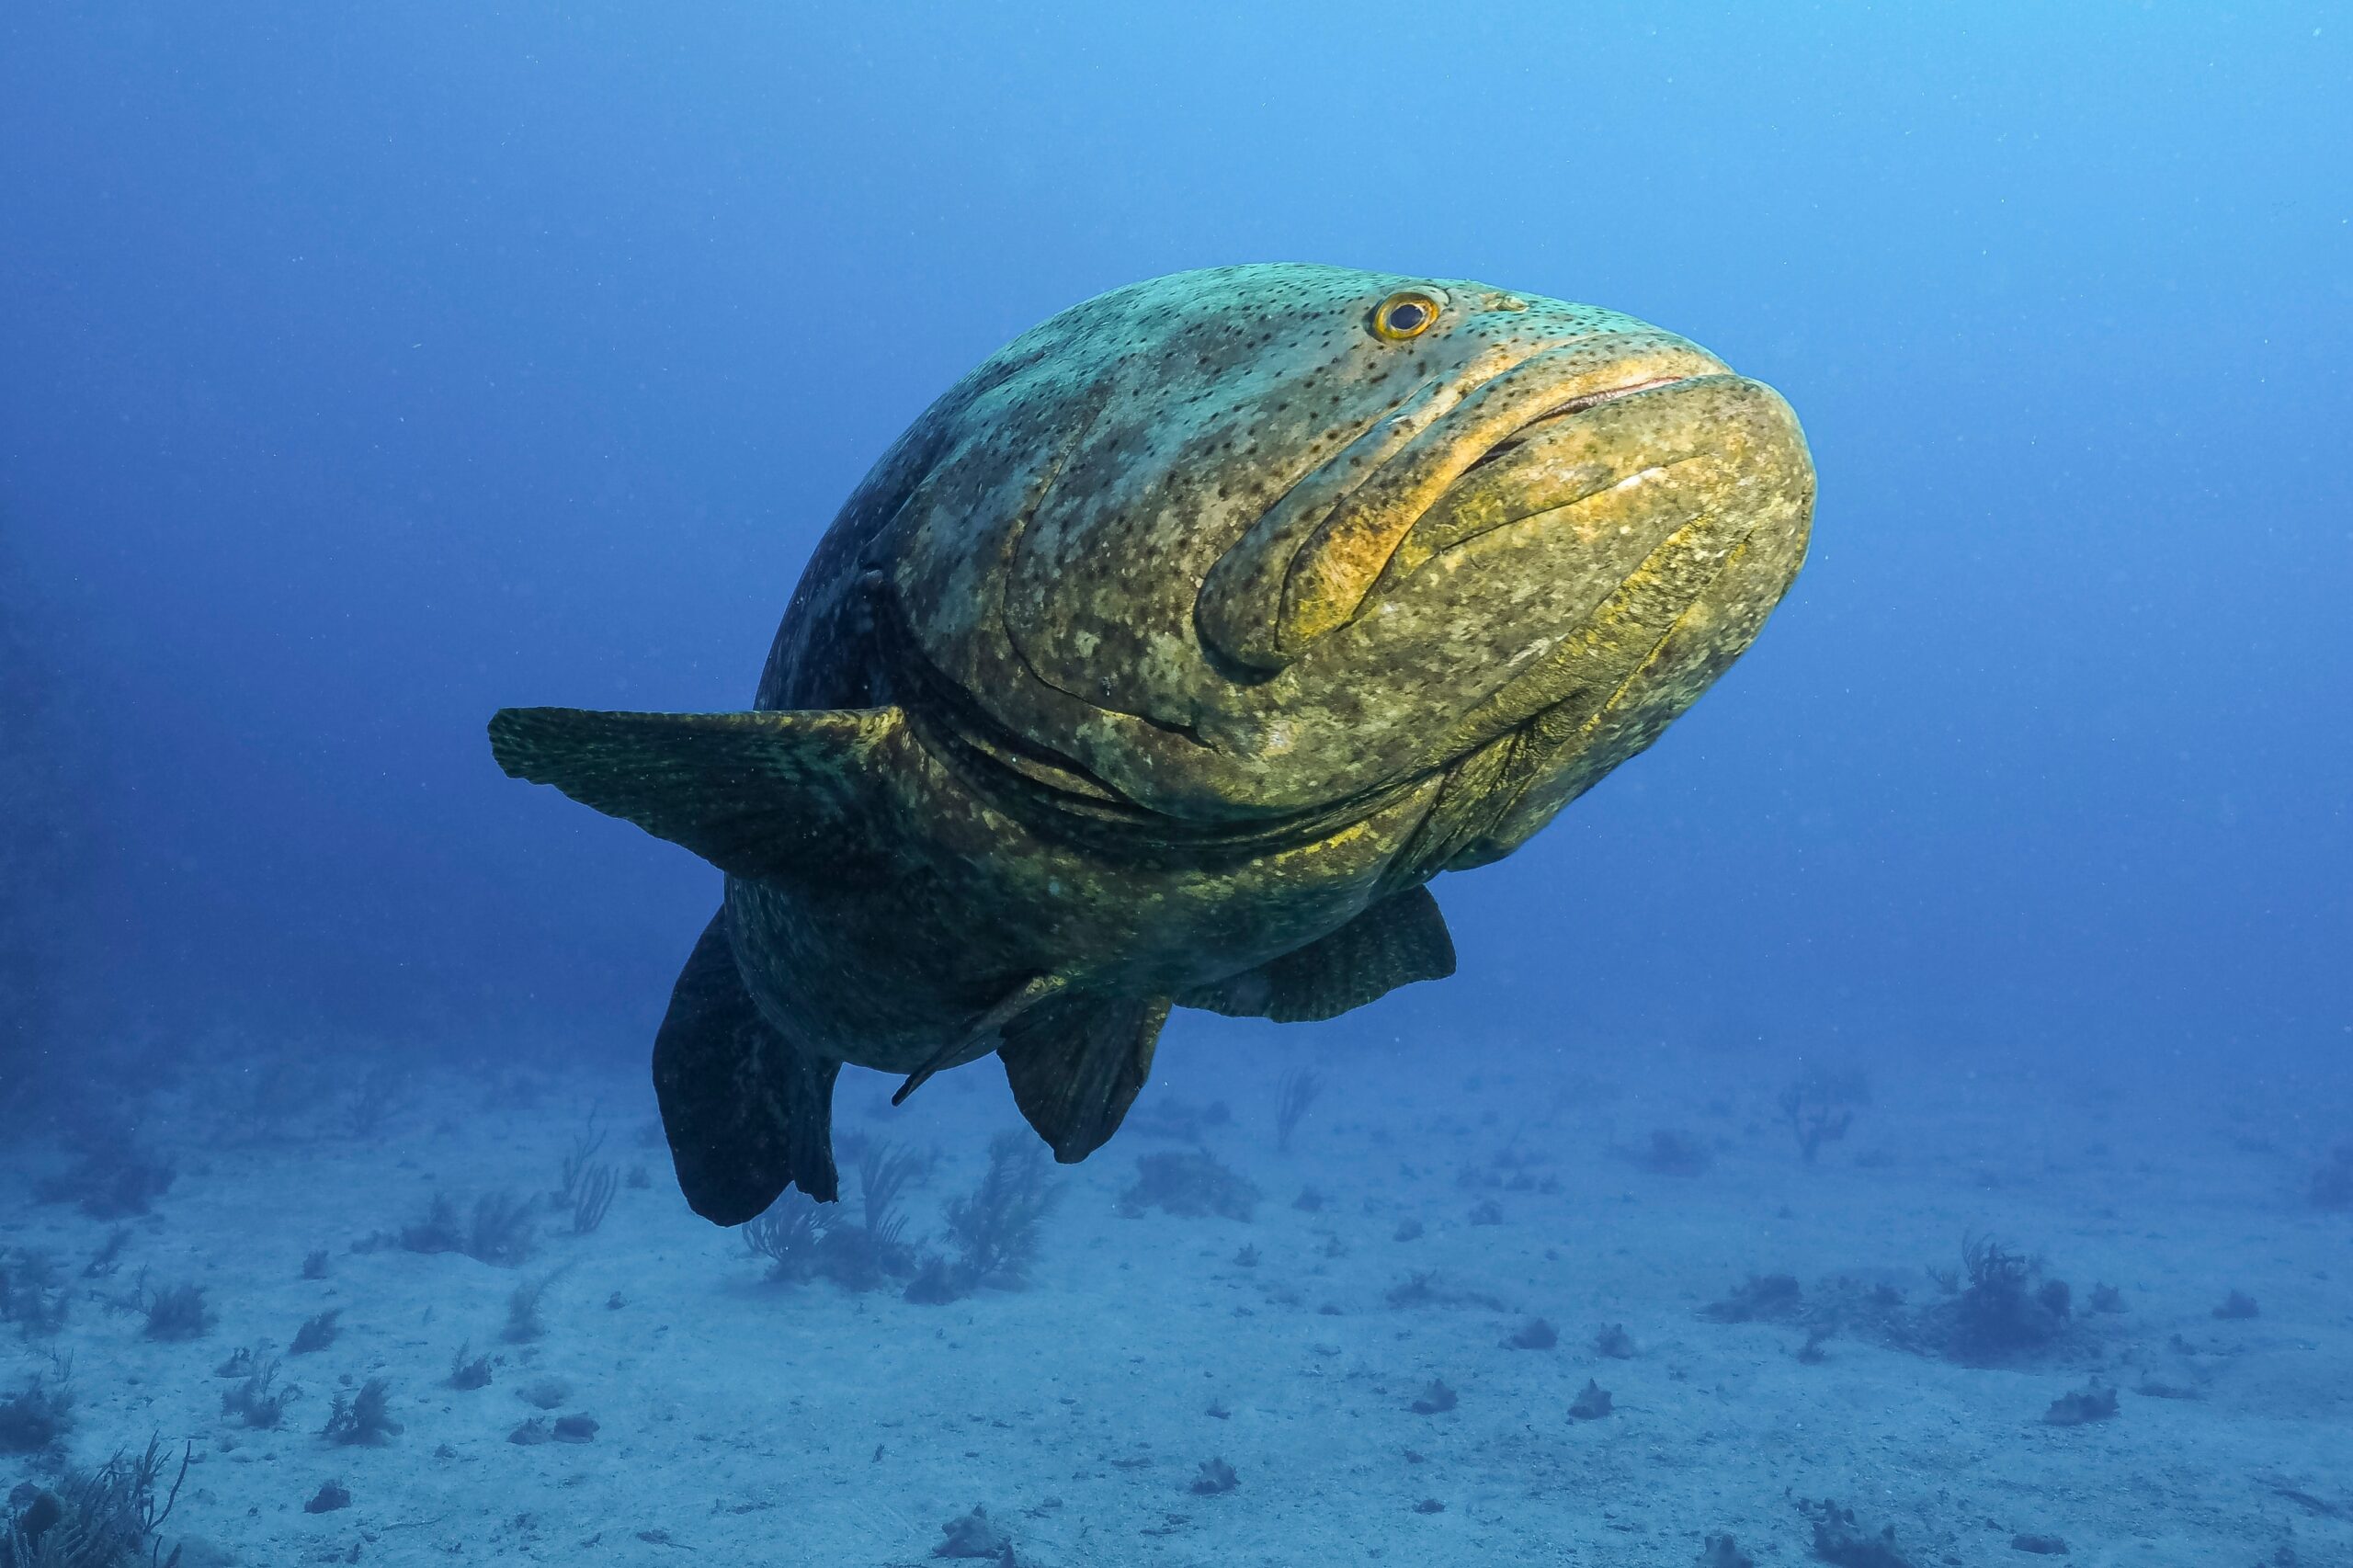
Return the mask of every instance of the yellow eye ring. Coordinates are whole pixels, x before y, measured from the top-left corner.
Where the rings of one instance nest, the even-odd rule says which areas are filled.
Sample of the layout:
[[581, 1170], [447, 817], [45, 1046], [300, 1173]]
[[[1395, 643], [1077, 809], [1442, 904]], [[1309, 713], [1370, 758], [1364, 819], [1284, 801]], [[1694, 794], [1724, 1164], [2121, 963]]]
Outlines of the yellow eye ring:
[[1420, 335], [1435, 324], [1443, 308], [1439, 301], [1428, 293], [1418, 290], [1406, 290], [1392, 294], [1381, 301], [1372, 313], [1370, 325], [1375, 335], [1387, 342], [1403, 342]]

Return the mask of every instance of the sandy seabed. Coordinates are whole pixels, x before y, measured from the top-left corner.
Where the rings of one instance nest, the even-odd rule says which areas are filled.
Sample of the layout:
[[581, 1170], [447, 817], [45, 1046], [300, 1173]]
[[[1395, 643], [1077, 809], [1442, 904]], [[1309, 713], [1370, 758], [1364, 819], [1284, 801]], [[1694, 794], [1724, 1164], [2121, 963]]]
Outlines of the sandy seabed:
[[[381, 1129], [355, 1136], [332, 1098], [267, 1131], [238, 1123], [233, 1091], [199, 1076], [160, 1101], [142, 1127], [177, 1175], [147, 1215], [109, 1221], [34, 1196], [66, 1156], [21, 1148], [0, 1168], [0, 1248], [53, 1255], [77, 1299], [53, 1335], [0, 1335], [0, 1372], [13, 1384], [70, 1358], [74, 1428], [60, 1452], [0, 1456], [0, 1488], [157, 1435], [193, 1456], [167, 1537], [188, 1540], [183, 1563], [927, 1563], [947, 1522], [980, 1505], [1024, 1564], [1695, 1564], [1717, 1534], [1763, 1565], [1818, 1562], [1809, 1506], [1833, 1499], [1915, 1565], [2034, 1562], [2019, 1537], [2057, 1538], [2074, 1564], [2353, 1565], [2353, 1217], [2314, 1209], [2302, 1184], [2326, 1142], [2290, 1092], [2058, 1081], [2026, 1069], [1881, 1079], [1847, 1136], [1805, 1165], [1774, 1107], [1790, 1065], [1668, 1051], [1463, 1075], [1413, 1041], [1351, 1040], [1342, 1025], [1263, 1051], [1179, 1024], [1138, 1114], [1228, 1104], [1198, 1137], [1262, 1194], [1251, 1219], [1121, 1212], [1141, 1155], [1189, 1145], [1135, 1124], [1086, 1165], [1054, 1173], [1061, 1192], [1026, 1290], [985, 1289], [945, 1306], [766, 1278], [763, 1259], [688, 1212], [673, 1186], [641, 1079], [527, 1068], [411, 1074]], [[1812, 1303], [1863, 1289], [1927, 1311], [1972, 1232], [2039, 1256], [2073, 1287], [2073, 1324], [2052, 1345], [1999, 1365], [1971, 1366], [1850, 1326], [1808, 1346], [1806, 1321], [1712, 1322], [1704, 1310], [1754, 1275], [1795, 1275]], [[942, 1156], [907, 1201], [917, 1236], [981, 1176], [991, 1135], [1017, 1120], [999, 1075], [981, 1066], [945, 1075], [896, 1112], [880, 1077], [845, 1076], [836, 1127]], [[433, 1198], [538, 1194], [534, 1252], [512, 1267], [399, 1244]], [[586, 1235], [546, 1195], [593, 1113], [615, 1170], [646, 1169]], [[220, 1365], [239, 1346], [274, 1357], [300, 1395], [273, 1431], [224, 1418]], [[334, 1395], [380, 1377], [401, 1430], [381, 1445], [335, 1446], [321, 1431]], [[201, 1284], [215, 1323], [196, 1341], [156, 1342], [129, 1301], [143, 1287]], [[1324, 1085], [1285, 1153], [1270, 1131], [1278, 1080], [1305, 1063]], [[2114, 1417], [2066, 1427], [2043, 1419], [2053, 1400], [2090, 1385], [2119, 1391]], [[1645, 1168], [1652, 1131], [1679, 1129], [1705, 1168], [1676, 1175]], [[542, 1338], [502, 1338], [514, 1291], [544, 1279]], [[518, 1426], [589, 1415], [591, 1441], [517, 1444]], [[324, 1351], [288, 1355], [297, 1326], [335, 1307], [341, 1332]], [[449, 1385], [459, 1346], [493, 1357], [487, 1387]], [[1535, 1315], [1558, 1330], [1550, 1349], [1506, 1345]], [[1568, 1414], [1590, 1380], [1613, 1395], [1607, 1416]], [[1231, 1490], [1196, 1492], [1210, 1460], [1232, 1466]], [[2085, 1310], [2095, 1283], [2117, 1288], [2121, 1312]], [[112, 1273], [80, 1272], [126, 1226]], [[2258, 1304], [2253, 1318], [2214, 1315], [2234, 1290]], [[304, 1510], [332, 1480], [349, 1505]]]

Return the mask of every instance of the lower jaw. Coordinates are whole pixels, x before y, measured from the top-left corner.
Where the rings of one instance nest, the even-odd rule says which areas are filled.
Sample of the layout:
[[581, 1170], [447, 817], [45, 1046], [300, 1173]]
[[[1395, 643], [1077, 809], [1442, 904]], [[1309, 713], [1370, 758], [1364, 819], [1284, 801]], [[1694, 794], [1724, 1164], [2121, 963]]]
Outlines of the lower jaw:
[[1745, 557], [1745, 529], [1705, 513], [1671, 530], [1534, 666], [1513, 676], [1482, 700], [1430, 751], [1434, 757], [1457, 757], [1540, 719], [1551, 732], [1588, 718], [1618, 699], [1654, 657], [1659, 647]]

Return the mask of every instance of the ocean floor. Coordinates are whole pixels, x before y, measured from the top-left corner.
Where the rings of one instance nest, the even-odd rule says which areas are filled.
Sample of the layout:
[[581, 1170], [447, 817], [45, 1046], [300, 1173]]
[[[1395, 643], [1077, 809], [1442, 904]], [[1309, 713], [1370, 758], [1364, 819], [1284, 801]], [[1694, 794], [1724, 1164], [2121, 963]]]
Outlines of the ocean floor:
[[[1588, 1050], [1466, 1075], [1460, 1042], [1393, 1042], [1330, 1026], [1301, 1037], [1179, 1016], [1130, 1127], [1084, 1166], [1055, 1169], [1034, 1260], [933, 1304], [904, 1299], [911, 1267], [984, 1180], [993, 1135], [1018, 1124], [999, 1074], [984, 1065], [947, 1074], [894, 1112], [881, 1077], [846, 1074], [836, 1112], [843, 1142], [921, 1153], [901, 1204], [912, 1251], [859, 1285], [770, 1279], [768, 1260], [691, 1214], [675, 1191], [642, 1078], [532, 1063], [330, 1072], [302, 1060], [191, 1073], [144, 1113], [137, 1148], [173, 1175], [108, 1187], [64, 1148], [15, 1146], [0, 1164], [0, 1250], [21, 1321], [0, 1326], [0, 1390], [69, 1404], [54, 1442], [0, 1456], [0, 1492], [160, 1437], [187, 1479], [163, 1535], [209, 1563], [926, 1564], [941, 1550], [1026, 1564], [1994, 1564], [2037, 1561], [2209, 1568], [2353, 1563], [2353, 1215], [2316, 1208], [2307, 1187], [2330, 1130], [2299, 1123], [2296, 1088], [2054, 1081], [2025, 1068], [1881, 1080], [1809, 1165], [1777, 1102], [1793, 1064], [1660, 1049], [1603, 1060]], [[559, 1190], [572, 1153], [616, 1179], [608, 1213], [584, 1234]], [[392, 1430], [346, 1445], [323, 1430], [376, 1379]], [[529, 1201], [528, 1226], [468, 1256], [477, 1199]], [[150, 1336], [151, 1305], [186, 1283], [202, 1288], [185, 1338]], [[260, 1396], [297, 1389], [272, 1428], [223, 1409], [275, 1358]], [[1284, 1152], [1274, 1131], [1283, 1082], [1302, 1069], [1320, 1085]], [[507, 1337], [518, 1286], [537, 1293], [538, 1337]], [[332, 1311], [331, 1341], [294, 1354], [304, 1321]], [[453, 1366], [486, 1355], [483, 1387], [453, 1387]]]

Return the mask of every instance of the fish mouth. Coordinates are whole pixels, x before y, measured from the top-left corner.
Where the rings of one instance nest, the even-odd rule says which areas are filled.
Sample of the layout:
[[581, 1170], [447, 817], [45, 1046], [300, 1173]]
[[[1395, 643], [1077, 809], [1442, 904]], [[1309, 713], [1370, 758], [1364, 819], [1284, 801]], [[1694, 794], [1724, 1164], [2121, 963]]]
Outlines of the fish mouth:
[[1273, 673], [1295, 662], [1310, 646], [1357, 619], [1380, 583], [1395, 576], [1393, 557], [1420, 522], [1467, 474], [1608, 404], [1704, 377], [1730, 375], [1729, 367], [1697, 347], [1662, 333], [1615, 334], [1542, 348], [1499, 370], [1450, 385], [1435, 383], [1285, 494], [1207, 574], [1195, 616], [1203, 642], [1235, 666]]
[[1564, 401], [1499, 444], [1424, 515], [1393, 554], [1363, 625], [1392, 625], [1390, 638], [1460, 649], [1471, 702], [1427, 756], [1451, 758], [1528, 726], [1518, 762], [1547, 778], [1533, 797], [1552, 808], [1644, 746], [1746, 648], [1802, 564], [1810, 532], [1814, 472], [1794, 414], [1768, 385], [1729, 372], [1633, 381]]
[[1363, 597], [1360, 613], [1405, 590], [1415, 576], [1441, 557], [1455, 556], [1486, 534], [1551, 522], [1576, 528], [1597, 548], [1602, 514], [1624, 510], [1610, 496], [1695, 465], [1712, 466], [1720, 457], [1717, 426], [1707, 412], [1763, 389], [1710, 358], [1703, 365], [1633, 366], [1606, 385], [1593, 386], [1590, 376], [1566, 396], [1538, 391], [1531, 414], [1500, 431], [1474, 433], [1488, 439], [1402, 532]]

